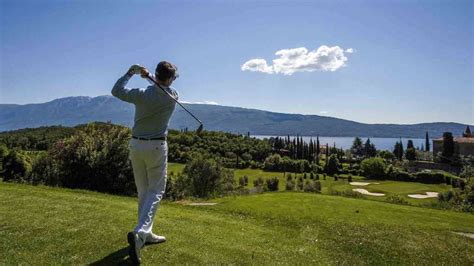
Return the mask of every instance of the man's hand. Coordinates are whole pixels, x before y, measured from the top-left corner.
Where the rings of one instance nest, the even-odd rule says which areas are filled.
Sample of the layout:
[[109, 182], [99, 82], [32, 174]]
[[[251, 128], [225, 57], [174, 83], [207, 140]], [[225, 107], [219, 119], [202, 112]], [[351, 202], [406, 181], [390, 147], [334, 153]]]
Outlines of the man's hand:
[[149, 71], [144, 67], [140, 65], [136, 64], [131, 66], [127, 73], [130, 75], [139, 74], [140, 74], [142, 78], [144, 78], [148, 77], [149, 73]]

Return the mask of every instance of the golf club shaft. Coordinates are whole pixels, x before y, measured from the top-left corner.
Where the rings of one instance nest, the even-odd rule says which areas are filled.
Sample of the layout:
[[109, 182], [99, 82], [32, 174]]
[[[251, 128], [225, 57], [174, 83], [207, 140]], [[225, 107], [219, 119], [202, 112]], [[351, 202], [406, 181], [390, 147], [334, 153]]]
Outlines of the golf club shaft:
[[171, 94], [158, 84], [158, 82], [153, 79], [150, 75], [149, 75], [145, 77], [150, 80], [156, 85], [171, 98], [178, 104], [190, 115], [201, 125], [203, 125], [203, 123], [194, 115], [189, 111], [174, 97]]

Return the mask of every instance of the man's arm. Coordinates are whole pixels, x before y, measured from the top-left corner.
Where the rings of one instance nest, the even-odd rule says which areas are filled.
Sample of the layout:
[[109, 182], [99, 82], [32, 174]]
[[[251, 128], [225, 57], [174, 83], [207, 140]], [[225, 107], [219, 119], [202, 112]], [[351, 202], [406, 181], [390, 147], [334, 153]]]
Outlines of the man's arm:
[[144, 75], [146, 69], [138, 65], [133, 65], [125, 75], [119, 78], [112, 89], [111, 94], [116, 97], [126, 102], [135, 103], [143, 99], [144, 95], [144, 91], [139, 89], [129, 89], [125, 87], [129, 80], [133, 75], [138, 73]]

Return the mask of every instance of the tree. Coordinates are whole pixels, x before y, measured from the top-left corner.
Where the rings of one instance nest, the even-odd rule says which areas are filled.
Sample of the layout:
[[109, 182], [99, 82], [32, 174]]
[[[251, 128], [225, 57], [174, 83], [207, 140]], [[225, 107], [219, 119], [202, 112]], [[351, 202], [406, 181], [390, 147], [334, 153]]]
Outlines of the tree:
[[339, 169], [339, 160], [338, 160], [336, 155], [334, 154], [332, 154], [329, 158], [327, 162], [326, 169], [326, 173], [329, 173], [327, 174], [332, 175], [338, 173]]
[[394, 147], [393, 153], [397, 159], [401, 161], [403, 157], [403, 145], [401, 140], [401, 138], [399, 142], [397, 141]]
[[320, 145], [319, 136], [317, 136], [316, 145], [316, 162], [319, 163], [319, 156], [321, 151], [320, 150]]
[[369, 137], [364, 145], [364, 153], [365, 157], [375, 157], [377, 153], [377, 151], [374, 145], [370, 142], [370, 138]]
[[443, 135], [443, 145], [442, 156], [446, 158], [450, 158], [453, 156], [454, 152], [454, 142], [453, 137], [451, 132], [444, 132]]
[[415, 151], [414, 145], [412, 140], [408, 140], [407, 147], [405, 154], [405, 156], [407, 160], [412, 161], [416, 160], [416, 149]]
[[426, 132], [425, 137], [425, 151], [428, 151], [429, 153], [430, 149], [430, 143], [429, 139], [428, 132]]
[[379, 156], [384, 159], [387, 160], [391, 161], [391, 160], [395, 159], [395, 155], [392, 153], [388, 151], [384, 150], [383, 150], [379, 152]]
[[26, 180], [28, 176], [31, 172], [32, 167], [28, 157], [16, 150], [13, 150], [8, 153], [8, 155], [4, 157], [3, 162], [3, 166], [4, 170], [3, 179], [5, 181], [11, 181], [22, 182]]
[[326, 164], [329, 157], [329, 147], [327, 142], [326, 144], [326, 149], [325, 153], [326, 157], [325, 160], [326, 158]]
[[360, 137], [356, 137], [353, 142], [351, 149], [352, 154], [353, 154], [360, 157], [364, 155], [364, 148], [362, 143], [362, 139]]
[[266, 170], [273, 171], [278, 170], [278, 168], [282, 159], [280, 155], [278, 154], [274, 154], [267, 157], [264, 162], [264, 169]]
[[407, 143], [407, 149], [410, 148], [414, 148], [414, 145], [412, 140], [410, 138]]
[[361, 168], [363, 171], [365, 176], [372, 179], [380, 179], [384, 177], [385, 175], [385, 171], [387, 166], [385, 162], [382, 158], [374, 157], [376, 158], [372, 158], [364, 159], [361, 163]]
[[7, 147], [4, 143], [0, 143], [0, 174], [2, 174], [3, 170], [3, 162], [4, 158], [8, 155], [9, 151]]
[[195, 155], [186, 165], [183, 170], [183, 175], [188, 179], [191, 186], [190, 194], [197, 197], [207, 197], [220, 194], [225, 191], [229, 191], [233, 189], [233, 184], [234, 176], [232, 171], [223, 167], [221, 162], [201, 155]]

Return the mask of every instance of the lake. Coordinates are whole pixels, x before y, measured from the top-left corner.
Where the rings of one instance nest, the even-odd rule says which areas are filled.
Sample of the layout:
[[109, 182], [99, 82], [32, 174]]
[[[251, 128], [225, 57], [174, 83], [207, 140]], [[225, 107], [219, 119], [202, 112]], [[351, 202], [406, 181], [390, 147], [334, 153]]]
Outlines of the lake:
[[[333, 146], [335, 142], [337, 148], [349, 149], [351, 147], [355, 137], [319, 137], [320, 145], [330, 144], [328, 146]], [[379, 150], [387, 150], [392, 151], [396, 142], [400, 140], [400, 138], [381, 138], [371, 137], [370, 140], [375, 146]], [[402, 138], [403, 146], [405, 149], [408, 141], [410, 139], [413, 141], [415, 147], [425, 146], [425, 139], [416, 138]], [[254, 135], [252, 136], [260, 139], [274, 137], [276, 136]], [[303, 136], [303, 140], [308, 143], [311, 137], [315, 142], [316, 137]], [[368, 138], [361, 138], [364, 144]], [[430, 139], [430, 145], [432, 149], [432, 139]], [[291, 140], [295, 137], [290, 136]], [[279, 136], [285, 138], [287, 136]]]

